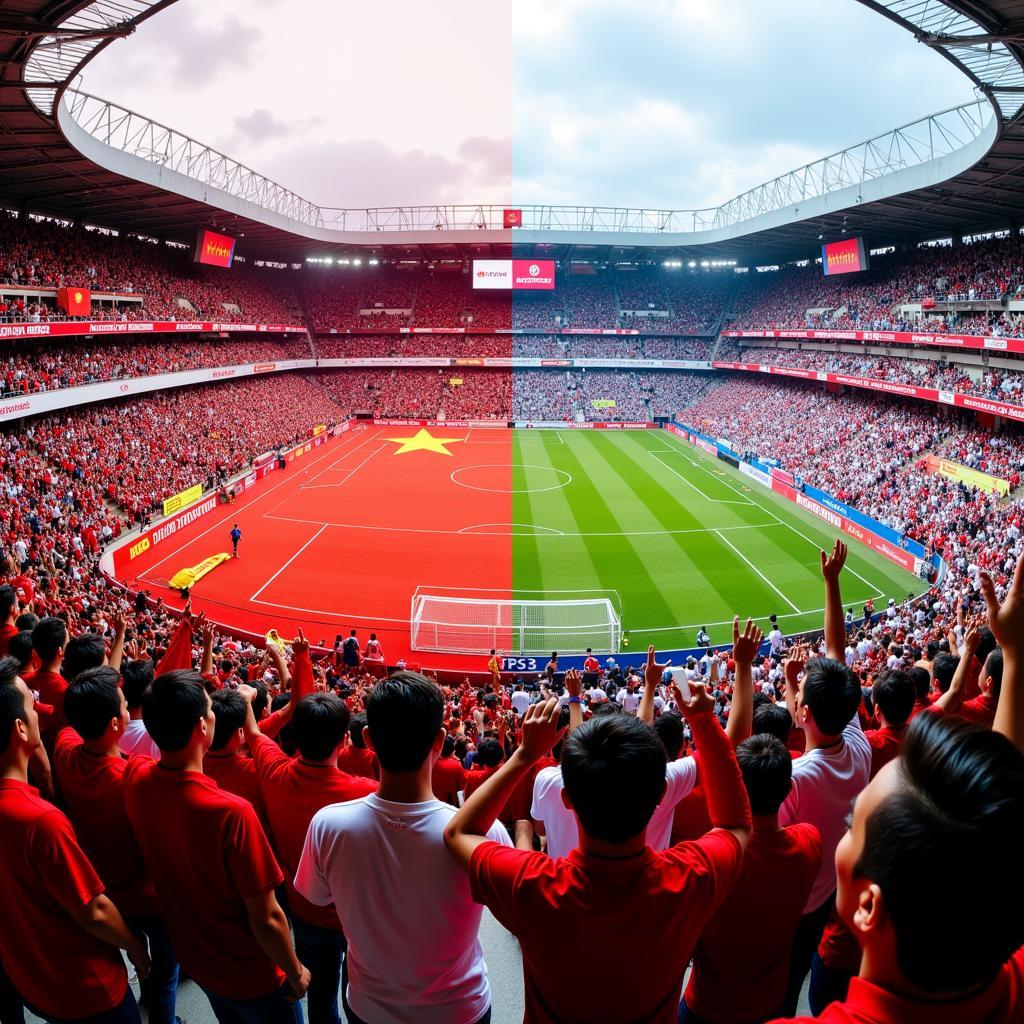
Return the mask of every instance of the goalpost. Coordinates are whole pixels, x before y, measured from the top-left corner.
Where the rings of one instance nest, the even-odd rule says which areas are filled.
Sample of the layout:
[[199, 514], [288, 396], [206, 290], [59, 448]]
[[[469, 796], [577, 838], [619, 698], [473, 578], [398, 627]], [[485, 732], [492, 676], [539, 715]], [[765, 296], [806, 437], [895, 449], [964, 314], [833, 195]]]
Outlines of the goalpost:
[[613, 602], [608, 597], [564, 600], [496, 599], [481, 597], [460, 597], [418, 591], [413, 595], [410, 621], [412, 650], [444, 653], [486, 655], [493, 648], [506, 653], [547, 656], [553, 651], [568, 654], [583, 654], [589, 647], [596, 653], [616, 653], [621, 641], [621, 619]]

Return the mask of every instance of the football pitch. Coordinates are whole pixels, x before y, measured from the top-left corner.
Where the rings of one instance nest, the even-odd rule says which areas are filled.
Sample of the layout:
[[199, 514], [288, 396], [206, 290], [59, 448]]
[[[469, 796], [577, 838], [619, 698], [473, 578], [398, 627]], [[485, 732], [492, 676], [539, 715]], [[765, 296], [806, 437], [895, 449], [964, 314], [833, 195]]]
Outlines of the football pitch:
[[[634, 431], [517, 430], [514, 437], [513, 522], [523, 526], [513, 537], [513, 585], [517, 597], [604, 596], [620, 601], [623, 630], [633, 650], [653, 643], [660, 648], [694, 647], [696, 631], [705, 625], [714, 643], [730, 640], [732, 615], [751, 616], [763, 624], [775, 613], [785, 634], [822, 627], [823, 592], [819, 551], [833, 543], [838, 531], [666, 430]], [[852, 542], [843, 581], [843, 600], [858, 616], [866, 599], [902, 598], [925, 589], [921, 580], [856, 542]]]

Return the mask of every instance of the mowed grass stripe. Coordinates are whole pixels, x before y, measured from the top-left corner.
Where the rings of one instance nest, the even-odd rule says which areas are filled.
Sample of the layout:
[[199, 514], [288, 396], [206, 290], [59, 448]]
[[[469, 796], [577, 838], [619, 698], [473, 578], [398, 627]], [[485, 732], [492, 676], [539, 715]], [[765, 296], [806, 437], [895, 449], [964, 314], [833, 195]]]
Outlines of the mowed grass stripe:
[[[528, 485], [526, 473], [521, 464], [523, 460], [520, 451], [520, 440], [518, 431], [513, 438], [513, 468], [512, 477], [513, 483], [512, 508], [513, 530], [518, 530], [524, 525], [534, 523], [528, 492], [524, 493]], [[514, 591], [517, 571], [527, 578], [540, 581], [541, 577], [539, 555], [536, 543], [533, 536], [524, 531], [510, 538], [510, 556], [512, 560], [512, 578]]]
[[[733, 614], [744, 614], [744, 609], [761, 609], [774, 606], [780, 599], [771, 586], [757, 576], [714, 529], [734, 524], [733, 506], [725, 506], [704, 500], [696, 491], [686, 489], [692, 499], [668, 492], [656, 472], [659, 462], [644, 457], [645, 448], [621, 434], [595, 441], [594, 451], [614, 472], [632, 474], [633, 494], [658, 521], [675, 548], [674, 559], [679, 570], [665, 572], [666, 600], [671, 600], [673, 590], [704, 595], [697, 608], [691, 600], [684, 605], [687, 615], [719, 622]], [[764, 542], [764, 534], [755, 530], [734, 531], [728, 540], [737, 545], [758, 546]], [[684, 520], [708, 523], [703, 533], [669, 533], [681, 528], [678, 524]], [[701, 517], [694, 516], [686, 506], [684, 500], [701, 509]], [[674, 619], [681, 625], [695, 624], [694, 617]]]
[[[634, 539], [621, 535], [627, 531], [609, 507], [588, 471], [576, 454], [576, 438], [571, 435], [563, 446], [550, 446], [546, 454], [552, 465], [571, 474], [573, 481], [566, 489], [548, 494], [563, 494], [589, 555], [595, 574], [595, 581], [585, 586], [619, 591], [622, 597], [624, 629], [643, 622], [661, 625], [674, 622], [673, 612], [647, 568], [645, 547], [633, 545]], [[562, 541], [558, 540], [552, 544], [552, 557], [556, 566], [562, 561], [559, 553]], [[629, 487], [627, 483], [610, 480], [602, 481], [602, 487]], [[570, 568], [564, 564], [558, 567], [560, 573]], [[595, 532], [609, 536], [592, 536]]]

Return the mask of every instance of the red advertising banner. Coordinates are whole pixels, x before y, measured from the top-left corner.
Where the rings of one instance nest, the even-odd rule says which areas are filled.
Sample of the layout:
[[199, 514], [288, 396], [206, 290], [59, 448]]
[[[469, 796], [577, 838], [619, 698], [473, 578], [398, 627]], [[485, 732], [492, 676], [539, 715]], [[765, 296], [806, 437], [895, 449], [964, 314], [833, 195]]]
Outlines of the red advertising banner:
[[91, 310], [91, 291], [86, 288], [79, 288], [63, 287], [57, 290], [57, 306], [70, 316], [88, 316]]
[[504, 209], [503, 214], [503, 228], [508, 229], [522, 227], [522, 213], [521, 209]]
[[512, 290], [555, 290], [555, 262], [551, 260], [513, 260], [512, 261]]
[[231, 268], [234, 257], [236, 241], [233, 237], [216, 232], [206, 228], [199, 228], [193, 257], [195, 263], [226, 268]]
[[723, 337], [744, 338], [850, 341], [879, 344], [915, 345], [930, 347], [947, 347], [1005, 352], [1024, 352], [1024, 340], [999, 337], [918, 332], [884, 331], [788, 330], [730, 330], [721, 332]]
[[822, 244], [822, 263], [823, 273], [827, 276], [858, 272], [868, 269], [868, 259], [862, 237], [853, 237], [829, 243]]
[[71, 336], [114, 334], [204, 332], [305, 333], [307, 328], [297, 325], [256, 324], [163, 321], [107, 321], [32, 323], [12, 323], [0, 324], [0, 339], [43, 338]]

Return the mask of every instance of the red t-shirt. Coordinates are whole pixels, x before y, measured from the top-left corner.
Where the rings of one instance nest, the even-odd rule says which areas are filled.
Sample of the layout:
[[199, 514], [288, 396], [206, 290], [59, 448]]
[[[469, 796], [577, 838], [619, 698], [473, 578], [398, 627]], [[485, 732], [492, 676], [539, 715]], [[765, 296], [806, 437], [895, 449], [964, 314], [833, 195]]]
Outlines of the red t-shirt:
[[[53, 724], [54, 732], [47, 735], [49, 741], [62, 729], [67, 725], [63, 709], [64, 695], [69, 683], [58, 673], [47, 670], [41, 669], [24, 680], [29, 689], [39, 692], [41, 702], [53, 706], [54, 712]], [[48, 750], [52, 749], [52, 743], [48, 742]]]
[[[525, 1024], [551, 1021], [586, 1024], [603, 1020], [643, 1021], [647, 1024], [675, 1024], [684, 972], [700, 933], [739, 875], [742, 854], [739, 842], [726, 830], [715, 829], [702, 839], [657, 853], [648, 848], [633, 856], [620, 859], [596, 858], [578, 848], [557, 861], [543, 854], [510, 849], [491, 842], [482, 843], [473, 854], [469, 871], [473, 899], [489, 907], [501, 923], [518, 937], [522, 948], [526, 998]], [[628, 985], [617, 971], [594, 972], [583, 985], [566, 984], [566, 950], [655, 949], [658, 955], [633, 957], [627, 967]]]
[[350, 775], [377, 781], [379, 777], [379, 771], [376, 756], [371, 749], [363, 747], [357, 747], [349, 742], [342, 750], [338, 760], [338, 768]]
[[311, 765], [288, 755], [271, 739], [262, 737], [253, 744], [252, 752], [280, 863], [283, 868], [291, 910], [305, 922], [324, 928], [340, 930], [339, 918], [333, 907], [322, 907], [311, 904], [294, 889], [294, 880], [310, 822], [318, 811], [329, 804], [353, 801], [377, 790], [377, 783], [347, 775], [335, 767]]
[[265, 830], [269, 828], [269, 820], [267, 816], [265, 803], [253, 758], [236, 752], [231, 754], [207, 753], [204, 759], [204, 773], [214, 780], [221, 789], [243, 798], [252, 804]]
[[915, 701], [910, 717], [909, 721], [911, 721], [919, 714], [923, 712], [942, 714], [942, 709], [936, 706], [927, 698], [927, 699]]
[[818, 947], [818, 955], [830, 970], [842, 971], [852, 975], [857, 974], [861, 966], [862, 952], [859, 944], [854, 936], [840, 918], [837, 910], [833, 907]]
[[501, 820], [514, 822], [520, 820], [531, 820], [531, 810], [535, 780], [539, 772], [548, 767], [556, 766], [557, 762], [549, 755], [545, 755], [532, 763], [526, 775], [520, 781], [508, 799], [504, 808], [504, 815]]
[[77, 841], [72, 826], [64, 814], [40, 797], [36, 789], [16, 780], [0, 779], [0, 859], [4, 875], [0, 891], [0, 957], [17, 991], [37, 1009], [56, 1018], [75, 1019], [109, 1011], [120, 1004], [127, 990], [127, 974], [119, 950], [97, 939], [78, 925], [70, 910], [86, 907], [105, 888]]
[[167, 770], [145, 756], [131, 757], [124, 774], [126, 808], [138, 840], [181, 966], [198, 984], [232, 1000], [254, 998], [272, 993], [285, 982], [285, 975], [262, 950], [252, 933], [244, 900], [261, 895], [281, 883], [283, 876], [251, 803], [219, 788], [213, 779], [199, 772]]
[[745, 852], [738, 882], [704, 928], [694, 953], [694, 967], [685, 994], [687, 1005], [695, 1015], [706, 1020], [747, 1022], [760, 1019], [781, 1007], [785, 996], [793, 937], [822, 861], [822, 841], [815, 826], [801, 823], [776, 831], [754, 831]]
[[464, 788], [466, 782], [467, 774], [460, 762], [453, 756], [438, 758], [432, 770], [431, 784], [433, 793], [438, 800], [457, 806], [456, 794]]
[[149, 883], [141, 851], [129, 821], [124, 801], [123, 776], [128, 763], [125, 757], [97, 757], [87, 752], [79, 735], [68, 726], [57, 735], [54, 762], [56, 777], [80, 842], [105, 885], [108, 894], [122, 914], [137, 916], [157, 914], [155, 891]]
[[10, 639], [17, 635], [18, 629], [12, 624], [6, 623], [0, 626], [0, 657], [5, 657], [8, 653], [8, 647]]
[[887, 1024], [1002, 1024], [1017, 1024], [1024, 1019], [1024, 946], [1004, 966], [992, 983], [976, 995], [956, 1002], [924, 1002], [900, 996], [859, 977], [851, 979], [847, 1000], [843, 1002], [832, 1002], [818, 1017], [778, 1018], [769, 1024]]
[[896, 729], [885, 727], [866, 731], [865, 735], [871, 747], [871, 755], [870, 778], [874, 778], [880, 769], [899, 755], [901, 745], [906, 726]]
[[991, 728], [995, 717], [997, 702], [987, 695], [982, 695], [973, 699], [964, 701], [955, 714], [969, 721], [987, 728]]

